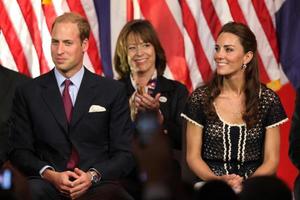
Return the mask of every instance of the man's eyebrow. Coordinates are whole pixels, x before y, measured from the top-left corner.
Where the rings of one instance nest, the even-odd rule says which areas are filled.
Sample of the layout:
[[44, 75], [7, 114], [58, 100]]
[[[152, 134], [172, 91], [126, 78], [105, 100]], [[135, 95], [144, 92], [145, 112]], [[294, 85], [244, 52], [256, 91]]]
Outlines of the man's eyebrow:
[[67, 39], [65, 40], [62, 41], [64, 42], [73, 42], [73, 40]]

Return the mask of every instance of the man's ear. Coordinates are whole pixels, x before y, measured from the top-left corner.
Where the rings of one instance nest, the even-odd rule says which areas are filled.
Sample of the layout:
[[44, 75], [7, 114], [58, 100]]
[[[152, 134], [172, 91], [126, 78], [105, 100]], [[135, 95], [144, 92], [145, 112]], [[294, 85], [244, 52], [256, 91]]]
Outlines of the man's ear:
[[252, 59], [253, 57], [254, 56], [252, 51], [248, 51], [244, 56], [244, 62], [243, 63], [247, 65]]
[[85, 53], [88, 49], [89, 45], [89, 41], [87, 38], [82, 41], [82, 45], [83, 53]]

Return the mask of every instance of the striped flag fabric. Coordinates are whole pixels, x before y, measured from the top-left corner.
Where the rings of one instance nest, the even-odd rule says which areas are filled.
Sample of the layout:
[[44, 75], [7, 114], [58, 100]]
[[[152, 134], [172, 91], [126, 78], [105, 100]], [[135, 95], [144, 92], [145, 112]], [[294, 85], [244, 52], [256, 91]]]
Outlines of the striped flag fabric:
[[[290, 48], [289, 44], [295, 40], [299, 44], [299, 12], [296, 17], [286, 17], [289, 12], [287, 8], [291, 8], [290, 3], [298, 0], [154, 0], [29, 0], [0, 0], [0, 63], [7, 67], [32, 77], [36, 77], [48, 71], [54, 67], [50, 54], [50, 37], [51, 25], [57, 15], [71, 11], [79, 13], [87, 18], [92, 28], [89, 50], [84, 58], [84, 64], [91, 71], [108, 77], [117, 78], [112, 62], [112, 58], [114, 54], [116, 40], [121, 29], [126, 22], [132, 19], [142, 18], [150, 20], [157, 32], [167, 57], [167, 67], [164, 75], [169, 78], [178, 80], [186, 85], [191, 91], [208, 80], [215, 68], [215, 64], [213, 60], [214, 46], [217, 34], [223, 24], [230, 21], [236, 21], [245, 23], [251, 28], [257, 37], [261, 80], [278, 93], [290, 118], [293, 110], [295, 92], [284, 72], [284, 70], [292, 82], [299, 86], [300, 76], [300, 70], [295, 67], [299, 60], [299, 45]], [[291, 187], [296, 174], [296, 170], [288, 159], [288, 135], [290, 123], [286, 123], [282, 128], [281, 157], [278, 173]], [[278, 40], [282, 36], [288, 37], [285, 32], [287, 28], [294, 28], [294, 23], [286, 24], [291, 19], [298, 19], [297, 33], [294, 33], [293, 38]], [[298, 56], [293, 63], [285, 58], [294, 52], [293, 56]]]
[[300, 63], [300, 54], [299, 50], [300, 44], [300, 1], [294, 0], [287, 0], [280, 8], [276, 15], [277, 33], [280, 49], [280, 61], [283, 66], [284, 71], [295, 88], [300, 88], [300, 69], [299, 71]]
[[72, 11], [77, 12], [88, 18], [91, 25], [93, 27], [90, 39], [90, 47], [84, 59], [85, 65], [92, 71], [98, 74], [102, 74], [102, 64], [100, 54], [99, 32], [97, 16], [93, 1], [83, 1], [85, 2], [70, 0], [64, 1], [58, 0], [53, 1], [47, 0], [0, 0], [0, 14], [1, 20], [0, 25], [1, 29], [0, 42], [1, 50], [0, 61], [3, 65], [32, 77], [36, 77], [50, 70], [54, 65], [51, 58], [50, 47], [51, 38], [50, 33], [51, 25], [56, 16], [68, 11]]

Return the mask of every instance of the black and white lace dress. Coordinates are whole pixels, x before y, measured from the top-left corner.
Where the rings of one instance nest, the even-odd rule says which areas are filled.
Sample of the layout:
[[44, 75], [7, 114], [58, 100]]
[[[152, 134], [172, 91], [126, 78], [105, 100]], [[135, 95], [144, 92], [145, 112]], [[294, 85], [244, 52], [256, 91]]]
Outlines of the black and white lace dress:
[[263, 85], [261, 85], [259, 100], [258, 123], [252, 128], [248, 129], [245, 123], [241, 124], [232, 124], [225, 121], [216, 113], [218, 117], [216, 120], [209, 120], [203, 111], [204, 107], [204, 99], [209, 95], [206, 87], [197, 88], [191, 95], [188, 100], [184, 111], [181, 116], [187, 120], [203, 128], [202, 158], [216, 175], [232, 174], [233, 173], [237, 174], [246, 178], [256, 171], [257, 168], [262, 164], [263, 158], [264, 142], [266, 129], [277, 126], [288, 120], [279, 98], [276, 93]]

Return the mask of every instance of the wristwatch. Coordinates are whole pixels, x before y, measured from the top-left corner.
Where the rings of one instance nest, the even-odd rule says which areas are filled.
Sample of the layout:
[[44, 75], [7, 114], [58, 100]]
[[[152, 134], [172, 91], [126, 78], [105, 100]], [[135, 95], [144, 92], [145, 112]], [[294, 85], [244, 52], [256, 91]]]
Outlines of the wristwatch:
[[91, 176], [91, 183], [93, 184], [97, 184], [100, 180], [101, 178], [100, 173], [99, 175], [96, 171], [92, 170], [89, 170], [89, 172]]

